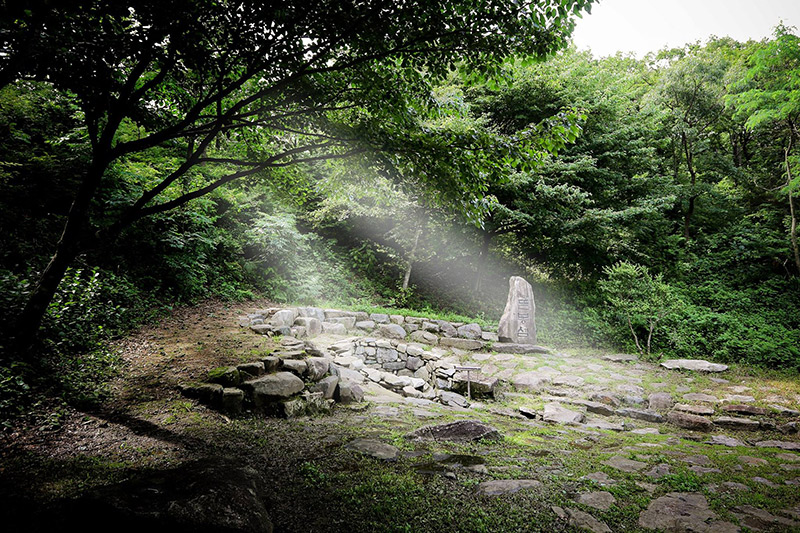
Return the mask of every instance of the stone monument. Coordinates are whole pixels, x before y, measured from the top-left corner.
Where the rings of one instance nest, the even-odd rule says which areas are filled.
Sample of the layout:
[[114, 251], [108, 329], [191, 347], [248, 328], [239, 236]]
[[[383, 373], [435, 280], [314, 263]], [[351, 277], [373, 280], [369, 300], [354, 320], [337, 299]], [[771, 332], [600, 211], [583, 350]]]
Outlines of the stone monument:
[[536, 344], [535, 308], [534, 297], [531, 285], [523, 277], [514, 276], [509, 279], [509, 292], [504, 312], [499, 322], [498, 335], [500, 341], [523, 344]]

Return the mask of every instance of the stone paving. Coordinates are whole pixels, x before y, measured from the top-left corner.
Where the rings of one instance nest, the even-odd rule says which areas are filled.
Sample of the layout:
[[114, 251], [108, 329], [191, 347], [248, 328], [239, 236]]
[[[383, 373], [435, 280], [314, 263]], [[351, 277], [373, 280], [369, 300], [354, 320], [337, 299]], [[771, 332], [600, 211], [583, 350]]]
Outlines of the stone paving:
[[[503, 435], [530, 432], [531, 427], [556, 431], [557, 441], [550, 443], [557, 454], [583, 449], [594, 457], [588, 462], [603, 469], [585, 474], [570, 502], [553, 507], [553, 513], [574, 528], [594, 532], [614, 531], [614, 512], [636, 508], [636, 524], [641, 531], [689, 532], [800, 531], [799, 505], [763, 506], [764, 500], [774, 494], [800, 499], [800, 441], [797, 434], [797, 410], [800, 400], [797, 389], [780, 393], [748, 377], [718, 377], [713, 382], [705, 372], [670, 370], [629, 357], [612, 360], [563, 354], [515, 355], [489, 352], [458, 354], [464, 364], [480, 365], [484, 374], [492, 376], [510, 369], [501, 379], [507, 386], [495, 402], [485, 400], [456, 411], [444, 406], [428, 405], [425, 413], [447, 417], [474, 416], [502, 428]], [[501, 497], [523, 490], [546, 488], [552, 475], [530, 477], [524, 469], [511, 479], [490, 479], [479, 482], [477, 492], [488, 497]], [[374, 389], [365, 396], [376, 404], [366, 413], [386, 414], [386, 403], [392, 404], [391, 416], [402, 419], [407, 412], [416, 419], [420, 405], [406, 403], [408, 399], [373, 396]], [[647, 504], [636, 506], [608, 490], [623, 486], [636, 488], [647, 497]], [[482, 477], [510, 474], [515, 471], [489, 465]], [[628, 445], [603, 449], [602, 444], [611, 434]], [[686, 490], [669, 490], [684, 483]], [[752, 496], [754, 504], [741, 504]]]
[[[446, 329], [420, 320], [414, 335], [425, 353], [413, 352], [416, 359], [402, 371], [409, 381], [421, 367], [427, 384], [419, 388], [427, 397], [387, 384], [388, 377], [361, 379], [367, 409], [355, 410], [345, 419], [351, 423], [384, 431], [373, 438], [353, 441], [348, 448], [381, 461], [395, 461], [401, 452], [388, 433], [408, 429], [407, 447], [415, 448], [421, 434], [438, 434], [440, 424], [469, 420], [487, 425], [492, 440], [469, 444], [481, 452], [481, 461], [454, 460], [449, 452], [438, 458], [421, 458], [417, 470], [421, 475], [474, 476], [477, 494], [497, 499], [523, 491], [568, 487], [569, 497], [551, 508], [554, 515], [576, 529], [597, 532], [615, 530], [621, 513], [635, 513], [635, 527], [642, 531], [689, 532], [800, 531], [800, 385], [785, 381], [776, 385], [714, 363], [682, 360], [649, 363], [629, 354], [530, 353], [524, 354], [498, 351], [504, 344], [481, 339], [477, 348], [458, 342], [438, 342], [434, 352], [427, 343]], [[476, 382], [493, 382], [490, 393], [472, 400], [438, 387], [455, 374], [441, 371], [461, 365], [477, 366]], [[339, 362], [352, 370], [354, 362], [341, 356], [349, 337], [328, 334], [314, 341], [323, 353], [333, 345]], [[492, 339], [491, 333], [478, 330], [469, 333], [473, 338]], [[400, 331], [394, 345], [408, 352]], [[423, 445], [416, 454], [429, 453], [430, 445]], [[515, 457], [499, 457], [497, 453], [514, 453]], [[390, 318], [399, 324], [409, 324], [401, 318]]]

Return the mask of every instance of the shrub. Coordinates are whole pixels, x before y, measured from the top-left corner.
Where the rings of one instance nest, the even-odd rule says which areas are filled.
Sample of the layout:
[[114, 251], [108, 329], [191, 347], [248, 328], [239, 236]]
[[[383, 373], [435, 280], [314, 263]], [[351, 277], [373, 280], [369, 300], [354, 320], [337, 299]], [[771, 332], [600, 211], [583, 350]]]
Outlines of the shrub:
[[[600, 281], [599, 286], [614, 314], [627, 324], [636, 346], [640, 353], [650, 356], [654, 332], [661, 321], [676, 312], [679, 303], [673, 288], [663, 281], [662, 275], [652, 276], [646, 267], [623, 261], [603, 270], [608, 279]], [[646, 334], [646, 341], [639, 340]]]

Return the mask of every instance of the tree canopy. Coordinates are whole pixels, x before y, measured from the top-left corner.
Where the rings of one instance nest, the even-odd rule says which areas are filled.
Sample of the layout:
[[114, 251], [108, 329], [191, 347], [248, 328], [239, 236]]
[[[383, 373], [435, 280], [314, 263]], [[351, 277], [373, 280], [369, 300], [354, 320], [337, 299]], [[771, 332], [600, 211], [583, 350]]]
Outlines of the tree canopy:
[[[542, 56], [564, 45], [572, 27], [572, 15], [588, 7], [590, 0], [550, 0], [531, 2], [500, 0], [487, 2], [271, 2], [247, 1], [143, 2], [83, 1], [55, 7], [49, 3], [3, 4], [1, 21], [0, 85], [28, 79], [47, 83], [74, 101], [80, 113], [80, 132], [90, 146], [86, 169], [76, 183], [75, 194], [56, 252], [32, 293], [20, 320], [19, 336], [27, 345], [67, 268], [81, 251], [101, 245], [141, 218], [172, 210], [235, 180], [302, 163], [353, 156], [374, 157], [390, 172], [434, 189], [444, 198], [480, 212], [480, 203], [474, 200], [484, 191], [491, 172], [472, 170], [492, 167], [483, 149], [485, 137], [424, 127], [424, 118], [435, 112], [429, 99], [430, 80], [458, 67], [491, 74], [509, 52]], [[110, 205], [95, 201], [116, 166], [159, 150], [174, 150], [172, 161], [131, 184], [136, 190], [129, 201]], [[520, 147], [497, 145], [511, 153]]]

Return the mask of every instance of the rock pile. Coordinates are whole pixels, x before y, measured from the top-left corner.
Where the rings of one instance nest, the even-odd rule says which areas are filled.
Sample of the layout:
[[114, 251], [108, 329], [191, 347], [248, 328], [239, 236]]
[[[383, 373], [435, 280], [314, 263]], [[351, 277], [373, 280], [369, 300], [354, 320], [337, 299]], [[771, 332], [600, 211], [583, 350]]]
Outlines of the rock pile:
[[261, 360], [233, 366], [217, 368], [209, 372], [207, 383], [184, 385], [181, 391], [187, 396], [196, 398], [211, 406], [234, 415], [250, 410], [272, 416], [292, 417], [310, 414], [329, 412], [335, 402], [348, 403], [363, 401], [363, 393], [357, 381], [343, 376], [331, 358], [311, 354], [321, 354], [320, 349], [291, 337], [282, 339], [282, 351], [274, 355], [264, 356]]

